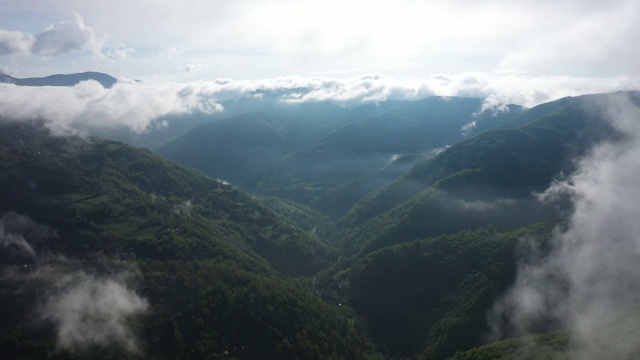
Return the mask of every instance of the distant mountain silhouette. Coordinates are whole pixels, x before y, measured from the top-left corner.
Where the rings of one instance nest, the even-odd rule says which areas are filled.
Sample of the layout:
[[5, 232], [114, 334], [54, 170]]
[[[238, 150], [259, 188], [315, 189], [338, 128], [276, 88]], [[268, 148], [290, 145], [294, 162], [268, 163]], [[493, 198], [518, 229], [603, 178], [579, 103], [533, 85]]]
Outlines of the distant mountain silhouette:
[[83, 72], [85, 73], [63, 74], [57, 74], [44, 77], [28, 78], [17, 78], [4, 74], [0, 74], [0, 83], [9, 83], [21, 86], [73, 86], [83, 81], [90, 80], [94, 80], [100, 83], [105, 88], [111, 88], [117, 81], [117, 79], [107, 74], [96, 72]]

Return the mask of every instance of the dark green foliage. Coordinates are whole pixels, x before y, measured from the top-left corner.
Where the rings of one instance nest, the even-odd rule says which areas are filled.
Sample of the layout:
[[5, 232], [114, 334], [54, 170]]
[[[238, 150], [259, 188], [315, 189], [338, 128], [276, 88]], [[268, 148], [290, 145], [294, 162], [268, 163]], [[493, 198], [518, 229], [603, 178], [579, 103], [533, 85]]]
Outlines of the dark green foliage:
[[[481, 346], [487, 329], [486, 315], [497, 297], [513, 282], [516, 267], [515, 246], [524, 235], [544, 242], [562, 211], [535, 201], [531, 192], [544, 190], [552, 180], [574, 170], [573, 160], [601, 140], [619, 137], [593, 106], [599, 95], [561, 100], [520, 113], [471, 115], [480, 107], [481, 99], [432, 98], [411, 104], [361, 107], [351, 110], [317, 104], [290, 107], [280, 104], [266, 110], [258, 99], [246, 104], [264, 112], [217, 120], [175, 143], [181, 157], [192, 159], [224, 179], [230, 174], [237, 180], [293, 150], [297, 152], [249, 178], [244, 185], [256, 191], [304, 202], [335, 218], [347, 212], [338, 223], [308, 207], [278, 198], [251, 197], [228, 184], [158, 157], [150, 152], [107, 140], [51, 137], [41, 128], [16, 124], [0, 126], [0, 215], [14, 210], [50, 228], [46, 241], [32, 242], [37, 253], [53, 258], [60, 253], [68, 258], [60, 270], [83, 269], [98, 274], [114, 274], [121, 268], [137, 269], [129, 282], [149, 303], [151, 311], [132, 325], [147, 358], [312, 358], [366, 358], [372, 347], [389, 358], [466, 359], [556, 358], [566, 349], [568, 334], [554, 333]], [[5, 274], [33, 274], [48, 263], [24, 257], [0, 257], [0, 354], [13, 358], [63, 358], [73, 355], [55, 350], [51, 338], [53, 329], [22, 324], [41, 296], [36, 282], [24, 284]], [[115, 349], [100, 349], [106, 359], [130, 356]], [[476, 133], [462, 135], [460, 126], [477, 120]], [[436, 155], [429, 150], [459, 142]], [[531, 343], [536, 344], [536, 352], [522, 352]], [[309, 113], [309, 123], [296, 122]], [[217, 157], [210, 165], [210, 150]], [[240, 102], [227, 108], [242, 109]]]
[[557, 216], [551, 208], [542, 206], [530, 198], [531, 194], [545, 190], [554, 178], [572, 172], [575, 164], [571, 160], [582, 155], [598, 141], [615, 136], [615, 132], [599, 113], [587, 113], [588, 103], [580, 102], [582, 107], [563, 107], [518, 129], [503, 129], [487, 131], [453, 146], [431, 159], [425, 161], [400, 178], [381, 189], [371, 193], [360, 201], [340, 220], [339, 225], [344, 231], [345, 248], [350, 252], [368, 252], [392, 243], [401, 243], [412, 239], [475, 228], [484, 224], [493, 224], [500, 228], [507, 229], [525, 225], [533, 222], [550, 220]]
[[182, 357], [201, 358], [215, 354], [222, 358], [228, 356], [242, 358], [300, 358], [319, 359], [328, 358], [332, 351], [344, 358], [362, 358], [366, 352], [366, 344], [347, 319], [314, 296], [280, 279], [243, 271], [234, 266], [207, 261], [203, 262], [160, 262], [143, 260], [138, 262], [144, 277], [142, 292], [148, 297], [160, 301], [152, 305], [158, 309], [165, 309], [146, 326], [143, 332], [150, 341], [147, 345], [149, 354], [158, 357]]
[[552, 226], [538, 225], [507, 232], [496, 232], [492, 227], [383, 248], [358, 260], [351, 269], [348, 294], [349, 303], [367, 322], [374, 340], [395, 356], [410, 356], [417, 354], [426, 359], [445, 359], [456, 351], [480, 345], [482, 340], [481, 335], [487, 331], [486, 315], [493, 302], [512, 281], [516, 268], [515, 247], [519, 239], [525, 235], [543, 238], [548, 236]]
[[366, 195], [386, 185], [407, 172], [414, 166], [422, 162], [427, 158], [433, 156], [433, 153], [419, 154], [399, 155], [380, 171], [352, 181], [344, 185], [337, 189], [329, 191], [326, 195], [316, 201], [313, 205], [325, 214], [337, 219], [346, 213], [356, 203]]
[[530, 335], [520, 338], [509, 339], [489, 344], [463, 352], [457, 352], [454, 356], [449, 359], [454, 360], [562, 360], [571, 358], [568, 354], [568, 336], [567, 332], [561, 331], [536, 335]]
[[[46, 131], [28, 125], [3, 125], [0, 134], [0, 212], [14, 211], [56, 231], [44, 242], [34, 245], [38, 254], [60, 254], [73, 259], [84, 259], [78, 266], [102, 273], [121, 263], [136, 264], [139, 271], [137, 287], [153, 309], [136, 327], [147, 357], [156, 358], [262, 358], [331, 358], [359, 358], [367, 354], [366, 343], [349, 318], [279, 274], [313, 274], [331, 260], [332, 249], [318, 235], [299, 228], [296, 221], [289, 221], [271, 209], [268, 202], [255, 200], [230, 186], [160, 158], [148, 151], [105, 140], [50, 137]], [[8, 283], [3, 279], [4, 291], [0, 292], [2, 323], [7, 331], [0, 338], [0, 348], [11, 354], [41, 358], [53, 350], [50, 330], [21, 329], [17, 326], [33, 308], [38, 289], [24, 290], [26, 284]], [[6, 263], [0, 271], [16, 271], [18, 266]], [[105, 352], [105, 357], [122, 358], [125, 354]], [[33, 300], [17, 302], [16, 294], [22, 294]]]

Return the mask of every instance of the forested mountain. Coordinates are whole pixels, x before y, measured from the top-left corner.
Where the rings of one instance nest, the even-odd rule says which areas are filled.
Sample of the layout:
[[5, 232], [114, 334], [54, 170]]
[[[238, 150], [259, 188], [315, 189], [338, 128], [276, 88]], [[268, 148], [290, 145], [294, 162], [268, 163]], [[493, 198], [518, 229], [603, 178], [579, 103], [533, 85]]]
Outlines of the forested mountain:
[[[404, 175], [381, 189], [369, 194], [354, 206], [339, 222], [344, 232], [343, 240], [348, 251], [371, 251], [382, 246], [440, 234], [476, 228], [485, 224], [493, 224], [501, 228], [511, 228], [539, 221], [548, 221], [559, 215], [533, 198], [532, 194], [546, 189], [555, 177], [573, 172], [573, 160], [599, 141], [616, 135], [615, 130], [593, 109], [599, 98], [595, 96], [586, 96], [575, 99], [562, 100], [550, 108], [545, 104], [541, 106], [552, 113], [533, 108], [519, 116], [527, 118], [528, 124], [516, 129], [494, 129], [452, 146], [438, 155], [419, 164]], [[531, 122], [529, 112], [545, 115]]]
[[[49, 137], [45, 130], [21, 125], [3, 125], [0, 137], [1, 211], [4, 215], [2, 266], [2, 319], [3, 334], [0, 345], [3, 354], [9, 357], [42, 357], [52, 351], [52, 333], [73, 320], [54, 318], [32, 328], [25, 319], [39, 324], [38, 316], [30, 316], [40, 308], [42, 299], [37, 293], [44, 291], [45, 298], [58, 299], [56, 294], [77, 291], [69, 277], [93, 280], [90, 285], [111, 284], [123, 271], [132, 274], [126, 282], [148, 303], [147, 312], [132, 324], [138, 342], [134, 351], [123, 355], [143, 353], [150, 357], [199, 357], [208, 356], [254, 358], [258, 357], [347, 358], [362, 357], [366, 352], [365, 341], [350, 321], [334, 308], [279, 274], [312, 274], [334, 258], [331, 248], [315, 233], [305, 231], [275, 212], [264, 202], [258, 202], [230, 186], [160, 158], [148, 151], [105, 140]], [[35, 237], [23, 227], [11, 228], [7, 219], [48, 229], [46, 236]], [[66, 347], [58, 339], [59, 356], [82, 355], [82, 345]], [[101, 349], [115, 357], [123, 356], [118, 347]], [[122, 321], [105, 315], [105, 321]]]
[[[538, 344], [530, 358], [567, 355], [569, 333], [552, 323], [539, 323], [540, 335], [488, 344], [488, 311], [513, 283], [519, 267], [517, 252], [524, 237], [544, 255], [556, 230], [564, 225], [571, 203], [540, 203], [535, 194], [570, 176], [577, 166], [575, 161], [600, 142], [623, 140], [625, 136], [607, 121], [601, 104], [617, 94], [593, 95], [562, 99], [526, 110], [512, 106], [509, 112], [478, 114], [482, 99], [431, 98], [411, 103], [390, 103], [349, 109], [322, 103], [287, 106], [263, 100], [250, 100], [250, 112], [214, 119], [157, 150], [206, 171], [214, 177], [161, 158], [151, 151], [100, 138], [53, 137], [37, 125], [0, 121], [0, 305], [0, 353], [11, 358], [82, 358], [99, 348], [107, 357], [192, 358], [324, 358], [510, 359], [527, 344]], [[118, 293], [116, 312], [95, 297]], [[261, 195], [249, 195], [221, 179], [239, 182], [248, 175], [242, 186]], [[83, 337], [78, 330], [103, 326], [104, 331]], [[625, 94], [639, 104], [637, 92]]]
[[195, 128], [167, 143], [154, 149], [161, 155], [201, 170], [211, 176], [224, 179], [238, 185], [249, 175], [264, 168], [269, 167], [288, 155], [310, 146], [327, 134], [344, 125], [400, 105], [399, 103], [391, 102], [375, 105], [364, 105], [350, 109], [325, 102], [313, 103], [289, 104], [268, 98], [244, 98], [236, 102], [223, 102], [225, 112], [215, 117], [210, 117], [210, 121]]
[[244, 188], [255, 193], [285, 197], [304, 204], [313, 205], [317, 202], [323, 203], [331, 200], [322, 198], [333, 191], [353, 181], [377, 172], [401, 156], [419, 153], [428, 153], [448, 146], [482, 131], [503, 123], [520, 112], [522, 108], [515, 106], [510, 106], [508, 111], [498, 113], [480, 112], [483, 99], [469, 98], [454, 98], [433, 97], [413, 102], [396, 109], [343, 126], [324, 137], [312, 146], [288, 156], [272, 166], [253, 174], [240, 185]]

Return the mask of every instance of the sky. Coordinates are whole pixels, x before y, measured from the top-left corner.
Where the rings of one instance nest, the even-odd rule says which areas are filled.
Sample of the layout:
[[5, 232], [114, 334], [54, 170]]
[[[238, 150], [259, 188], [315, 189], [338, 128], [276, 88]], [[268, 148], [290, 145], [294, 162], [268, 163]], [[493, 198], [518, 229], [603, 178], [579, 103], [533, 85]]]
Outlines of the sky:
[[56, 1], [4, 0], [0, 7], [0, 64], [5, 72], [25, 77], [93, 70], [105, 72], [117, 77], [142, 78], [163, 78], [182, 81], [221, 78], [244, 79], [324, 75], [340, 77], [378, 72], [401, 79], [422, 78], [441, 73], [454, 74], [465, 72], [509, 73], [554, 76], [591, 77], [640, 76], [640, 66], [636, 63], [640, 50], [634, 43], [640, 33], [640, 26], [634, 18], [640, 11], [640, 5], [636, 0], [580, 1], [478, 1], [464, 0], [442, 1], [279, 0], [271, 1], [239, 0], [153, 1], [149, 0], [105, 1], [63, 0]]
[[[347, 104], [388, 99], [410, 100], [433, 95], [485, 97], [488, 105], [510, 103], [531, 106], [562, 97], [587, 93], [640, 89], [640, 46], [640, 24], [635, 18], [640, 12], [640, 0], [511, 0], [432, 0], [428, 1], [292, 0], [257, 1], [253, 0], [168, 0], [160, 2], [148, 0], [106, 1], [68, 0], [3, 0], [0, 4], [0, 71], [19, 78], [99, 70], [118, 78], [122, 86], [136, 92], [133, 98], [174, 91], [171, 100], [177, 106], [159, 114], [178, 113], [208, 106], [189, 98], [185, 105], [180, 97], [185, 91], [211, 103], [232, 95], [244, 96], [258, 89], [285, 90], [287, 101], [310, 101], [329, 100]], [[25, 103], [5, 100], [0, 105], [0, 115], [10, 116]], [[300, 94], [291, 93], [295, 87], [308, 87], [310, 93]], [[69, 96], [81, 99], [88, 86]], [[141, 80], [147, 88], [134, 88], [133, 80]], [[0, 94], [15, 93], [17, 89], [2, 87]], [[151, 86], [162, 84], [171, 88], [156, 89]], [[108, 93], [93, 95], [113, 98]]]

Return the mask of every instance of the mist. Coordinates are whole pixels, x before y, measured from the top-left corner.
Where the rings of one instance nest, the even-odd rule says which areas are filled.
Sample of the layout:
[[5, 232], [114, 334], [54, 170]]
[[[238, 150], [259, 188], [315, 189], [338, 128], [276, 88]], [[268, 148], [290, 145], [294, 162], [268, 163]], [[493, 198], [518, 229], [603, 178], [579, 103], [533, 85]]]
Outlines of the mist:
[[243, 80], [219, 79], [212, 81], [198, 81], [186, 83], [158, 82], [142, 83], [121, 78], [111, 89], [106, 89], [94, 81], [84, 81], [72, 87], [24, 87], [11, 84], [0, 84], [0, 120], [5, 121], [44, 121], [45, 126], [55, 135], [80, 134], [93, 134], [97, 131], [123, 128], [137, 134], [167, 126], [167, 116], [185, 115], [197, 112], [207, 114], [224, 114], [224, 102], [269, 96], [266, 100], [287, 104], [311, 102], [329, 102], [350, 108], [366, 103], [390, 101], [416, 100], [431, 96], [456, 96], [486, 98], [481, 111], [504, 111], [506, 104], [516, 104], [528, 107], [563, 97], [591, 93], [640, 88], [640, 78], [629, 77], [609, 78], [576, 78], [556, 76], [539, 77], [516, 74], [496, 74], [475, 72], [455, 74], [436, 74], [423, 79], [404, 80], [377, 74], [342, 79], [318, 76], [312, 77], [293, 76], [269, 79]]
[[636, 314], [640, 293], [640, 184], [640, 110], [637, 99], [628, 94], [619, 93], [609, 96], [599, 106], [615, 128], [623, 134], [620, 138], [600, 143], [585, 156], [577, 161], [577, 170], [565, 180], [556, 182], [538, 197], [543, 201], [557, 201], [563, 198], [571, 200], [572, 208], [567, 222], [556, 228], [552, 237], [549, 252], [540, 248], [531, 241], [523, 241], [520, 263], [515, 284], [495, 306], [490, 316], [495, 339], [557, 328], [567, 328], [570, 334], [569, 350], [571, 359], [623, 359], [636, 356], [640, 350], [637, 341], [640, 319]]
[[149, 304], [126, 285], [132, 276], [131, 272], [123, 272], [107, 277], [102, 277], [87, 273], [82, 270], [63, 275], [55, 280], [44, 303], [37, 312], [41, 320], [53, 323], [56, 329], [56, 348], [75, 354], [81, 354], [97, 347], [117, 346], [132, 354], [142, 354], [138, 340], [131, 328], [131, 322], [135, 317], [147, 312]]
[[[33, 296], [26, 302], [35, 304], [24, 319], [24, 323], [39, 329], [54, 329], [52, 336], [57, 350], [75, 355], [95, 354], [97, 348], [107, 349], [137, 355], [144, 354], [133, 329], [138, 318], [149, 311], [149, 303], [132, 288], [137, 276], [137, 270], [133, 264], [116, 262], [105, 259], [93, 259], [89, 261], [80, 261], [67, 258], [62, 255], [46, 251], [46, 242], [55, 232], [48, 227], [35, 222], [27, 216], [10, 211], [0, 218], [0, 263], [10, 265], [2, 268], [0, 278], [18, 286], [10, 291]], [[96, 261], [108, 269], [96, 270]]]
[[37, 259], [36, 246], [42, 241], [49, 236], [50, 231], [48, 227], [36, 223], [27, 217], [18, 214], [14, 212], [9, 212], [4, 214], [0, 218], [0, 263], [17, 263], [32, 262]]

